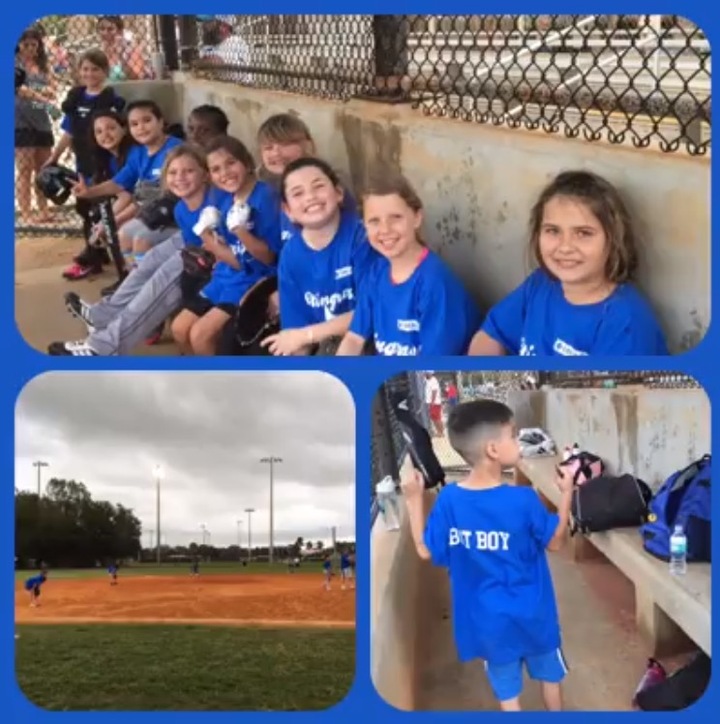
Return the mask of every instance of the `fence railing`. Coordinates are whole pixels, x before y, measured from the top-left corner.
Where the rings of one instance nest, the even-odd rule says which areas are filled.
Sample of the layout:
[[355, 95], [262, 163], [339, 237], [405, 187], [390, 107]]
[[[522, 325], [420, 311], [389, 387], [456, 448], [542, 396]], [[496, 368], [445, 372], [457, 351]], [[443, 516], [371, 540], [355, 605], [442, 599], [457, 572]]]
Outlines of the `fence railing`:
[[223, 21], [198, 22], [195, 71], [204, 77], [343, 100], [360, 97], [389, 102], [406, 102], [430, 115], [530, 129], [644, 147], [652, 145], [668, 153], [682, 149], [700, 156], [710, 149], [710, 48], [703, 31], [678, 16], [537, 15], [447, 16], [391, 15], [299, 15], [295, 16], [223, 16]]

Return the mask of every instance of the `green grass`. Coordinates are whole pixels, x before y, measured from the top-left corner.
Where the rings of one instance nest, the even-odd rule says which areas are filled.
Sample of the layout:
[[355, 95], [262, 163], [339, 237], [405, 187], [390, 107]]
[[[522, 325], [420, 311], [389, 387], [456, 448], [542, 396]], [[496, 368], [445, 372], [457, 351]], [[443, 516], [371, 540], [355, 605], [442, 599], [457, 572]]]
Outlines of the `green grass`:
[[36, 705], [49, 710], [88, 710], [92, 711], [209, 710], [276, 710], [293, 711], [325, 709], [341, 701], [351, 688], [355, 666], [355, 632], [348, 630], [235, 628], [189, 626], [21, 625], [16, 627], [16, 673], [18, 682], [25, 695]]
[[[200, 568], [200, 575], [228, 575], [235, 574], [258, 575], [278, 573], [287, 575], [287, 566], [283, 564], [253, 563], [245, 567], [236, 562], [201, 563]], [[153, 564], [135, 564], [131, 566], [122, 566], [119, 573], [120, 577], [129, 576], [168, 575], [189, 575], [191, 565], [186, 563], [180, 564], [167, 563], [160, 566]], [[108, 576], [106, 567], [87, 569], [49, 569], [49, 575], [51, 579], [100, 578]], [[322, 572], [322, 563], [318, 561], [304, 563], [297, 572], [302, 573], [317, 573]], [[37, 570], [15, 570], [15, 581], [23, 581], [33, 575], [37, 574]]]

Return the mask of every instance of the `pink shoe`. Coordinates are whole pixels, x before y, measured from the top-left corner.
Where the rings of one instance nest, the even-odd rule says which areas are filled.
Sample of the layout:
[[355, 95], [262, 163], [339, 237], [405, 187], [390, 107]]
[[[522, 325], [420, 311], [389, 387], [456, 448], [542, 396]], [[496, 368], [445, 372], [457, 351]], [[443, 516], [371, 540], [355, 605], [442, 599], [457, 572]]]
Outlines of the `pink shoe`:
[[90, 266], [83, 266], [77, 263], [74, 263], [63, 271], [63, 277], [69, 280], [80, 280], [88, 277], [88, 276], [101, 272], [96, 267]]

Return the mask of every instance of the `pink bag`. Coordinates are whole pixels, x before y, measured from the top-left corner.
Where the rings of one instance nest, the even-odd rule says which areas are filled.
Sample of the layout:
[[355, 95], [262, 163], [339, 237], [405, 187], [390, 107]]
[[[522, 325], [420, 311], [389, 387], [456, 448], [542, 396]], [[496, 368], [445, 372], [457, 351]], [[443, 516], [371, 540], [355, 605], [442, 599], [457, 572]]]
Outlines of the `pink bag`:
[[573, 475], [573, 480], [575, 485], [580, 485], [594, 478], [601, 476], [605, 470], [605, 466], [601, 458], [591, 453], [585, 451], [581, 451], [559, 464], [563, 467], [567, 467]]

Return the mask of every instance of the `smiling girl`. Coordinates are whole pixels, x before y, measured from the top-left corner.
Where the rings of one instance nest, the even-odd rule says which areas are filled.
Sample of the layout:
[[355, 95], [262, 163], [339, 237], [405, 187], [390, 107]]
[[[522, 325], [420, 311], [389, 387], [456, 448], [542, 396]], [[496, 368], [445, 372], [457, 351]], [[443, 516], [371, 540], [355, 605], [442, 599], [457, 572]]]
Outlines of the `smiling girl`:
[[668, 351], [662, 332], [648, 303], [632, 283], [638, 264], [635, 236], [629, 214], [617, 190], [603, 178], [585, 171], [572, 171], [559, 174], [542, 192], [531, 213], [530, 250], [539, 267], [514, 291], [491, 310], [481, 329], [472, 340], [470, 355], [573, 356], [596, 355], [666, 355]]
[[372, 339], [377, 353], [384, 356], [409, 356], [439, 354], [465, 355], [470, 341], [481, 320], [481, 315], [461, 283], [440, 257], [429, 250], [422, 239], [423, 205], [416, 192], [405, 178], [388, 173], [378, 178], [363, 195], [363, 211], [364, 223], [371, 246], [384, 258], [375, 264], [369, 283], [364, 284], [348, 331], [336, 353], [341, 356], [361, 354], [367, 340]]
[[326, 162], [314, 158], [303, 158], [290, 163], [284, 172], [281, 189], [284, 210], [293, 225], [282, 251], [279, 268], [280, 332], [265, 339], [262, 344], [276, 355], [311, 354], [317, 345], [346, 333], [356, 302], [359, 287], [367, 271], [377, 256], [368, 243], [360, 218], [354, 213], [343, 208], [344, 193], [337, 176]]
[[[182, 310], [172, 324], [173, 337], [185, 354], [215, 355], [218, 338], [224, 326], [237, 312], [239, 302], [250, 288], [260, 280], [276, 273], [275, 262], [280, 246], [280, 206], [278, 196], [272, 188], [256, 178], [254, 159], [245, 146], [233, 137], [218, 138], [207, 147], [208, 166], [212, 183], [226, 195], [215, 209], [214, 228], [210, 227], [202, 232], [203, 246], [213, 254], [217, 260], [209, 283], [196, 294], [186, 296]], [[212, 214], [209, 208], [203, 212], [207, 218]]]

